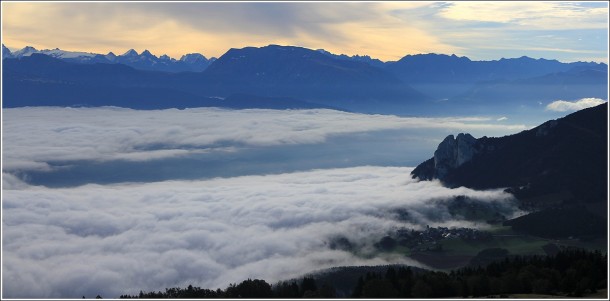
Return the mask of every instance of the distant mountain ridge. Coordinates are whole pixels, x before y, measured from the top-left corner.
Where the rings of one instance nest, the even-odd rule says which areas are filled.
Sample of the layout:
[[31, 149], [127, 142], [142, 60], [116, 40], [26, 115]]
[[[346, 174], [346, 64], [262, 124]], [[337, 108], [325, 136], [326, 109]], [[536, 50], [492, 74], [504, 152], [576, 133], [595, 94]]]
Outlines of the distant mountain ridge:
[[153, 55], [150, 51], [146, 50], [139, 54], [133, 48], [123, 54], [118, 56], [111, 52], [105, 55], [101, 54], [82, 52], [65, 51], [58, 48], [39, 50], [31, 46], [27, 46], [20, 50], [12, 52], [2, 44], [2, 59], [9, 58], [20, 58], [30, 56], [35, 53], [43, 54], [72, 63], [89, 64], [97, 63], [112, 64], [123, 64], [138, 69], [143, 70], [173, 72], [200, 72], [206, 69], [216, 58], [212, 58], [208, 59], [200, 53], [192, 53], [183, 55], [179, 60], [170, 57], [166, 55], [157, 56]]
[[[568, 73], [574, 70], [595, 70], [603, 72], [598, 78], [602, 80], [607, 79], [608, 65], [603, 63], [585, 62], [563, 63], [556, 60], [536, 59], [523, 56], [518, 58], [503, 59], [488, 61], [473, 61], [466, 57], [459, 57], [455, 55], [431, 54], [421, 54], [417, 55], [408, 55], [396, 62], [386, 63], [385, 68], [399, 78], [409, 83], [416, 89], [436, 99], [460, 104], [469, 103], [480, 103], [495, 99], [499, 96], [524, 101], [544, 101], [569, 98], [574, 96], [559, 94], [564, 90], [582, 89], [582, 87], [573, 87], [577, 84], [557, 78], [555, 82], [547, 81], [544, 86], [533, 87], [527, 84], [529, 79], [542, 77], [553, 74]], [[583, 88], [587, 91], [577, 92], [578, 96], [598, 97], [607, 95], [607, 83], [600, 85], [595, 80], [597, 85]], [[517, 90], [520, 95], [513, 95], [507, 91]]]
[[383, 68], [387, 63], [375, 58], [371, 58], [370, 56], [366, 55], [361, 55], [363, 56], [357, 55], [350, 56], [343, 54], [334, 54], [323, 49], [317, 49], [316, 51], [320, 52], [321, 53], [332, 57], [335, 58], [343, 60], [354, 61], [364, 62], [372, 66], [376, 67]]
[[428, 54], [408, 55], [395, 62], [387, 63], [387, 69], [392, 70], [400, 78], [412, 83], [421, 82], [450, 83], [466, 83], [499, 80], [510, 80], [536, 77], [551, 73], [564, 72], [576, 67], [584, 67], [603, 70], [607, 70], [607, 65], [602, 63], [584, 62], [562, 63], [556, 60], [542, 59], [535, 59], [525, 56], [517, 58], [503, 58], [498, 60], [484, 61], [474, 61], [466, 57], [459, 57], [455, 55], [434, 54]]
[[[336, 55], [320, 49], [314, 50], [301, 47], [273, 45], [231, 49], [218, 59], [207, 59], [201, 54], [187, 54], [177, 61], [166, 56], [156, 57], [147, 50], [139, 54], [132, 49], [121, 55], [111, 53], [104, 55], [79, 52], [68, 52], [57, 49], [39, 51], [29, 46], [13, 53], [3, 46], [3, 81], [5, 85], [4, 106], [44, 105], [86, 105], [92, 94], [104, 90], [103, 95], [114, 97], [113, 105], [117, 105], [116, 99], [131, 99], [119, 95], [119, 91], [131, 90], [128, 94], [142, 101], [139, 105], [146, 108], [146, 99], [156, 99], [149, 103], [149, 108], [170, 107], [177, 97], [192, 100], [202, 98], [228, 98], [234, 95], [251, 95], [259, 105], [263, 99], [275, 99], [264, 108], [278, 104], [277, 99], [294, 99], [312, 104], [358, 112], [406, 115], [419, 114], [436, 114], [447, 110], [457, 114], [485, 113], [490, 111], [535, 108], [555, 100], [574, 100], [593, 97], [606, 99], [608, 89], [608, 69], [605, 63], [563, 63], [553, 60], [523, 58], [494, 61], [473, 61], [464, 57], [432, 54], [407, 56], [397, 62], [384, 62], [365, 56]], [[187, 106], [197, 106], [208, 101], [186, 101]], [[177, 72], [188, 68], [205, 69], [199, 72]], [[162, 106], [161, 94], [168, 98]], [[162, 88], [164, 93], [154, 93]], [[99, 99], [94, 105], [104, 102]]]
[[401, 110], [406, 106], [424, 101], [428, 98], [386, 71], [363, 62], [339, 59], [307, 48], [288, 46], [270, 45], [262, 48], [250, 47], [238, 49], [231, 49], [211, 65], [203, 74], [202, 80], [207, 83], [211, 93], [221, 94], [234, 93], [245, 93], [266, 96], [292, 96], [351, 110], [377, 112], [383, 107]]
[[[306, 48], [272, 45], [259, 48], [250, 47], [230, 50], [213, 63], [203, 72], [187, 72], [173, 73], [138, 70], [122, 64], [91, 63], [87, 64], [74, 63], [37, 53], [15, 59], [4, 59], [3, 79], [5, 86], [3, 106], [10, 107], [58, 104], [64, 106], [72, 102], [76, 105], [83, 105], [83, 100], [90, 99], [92, 94], [98, 95], [101, 89], [106, 96], [113, 91], [129, 89], [131, 97], [137, 97], [143, 106], [151, 98], [150, 108], [168, 107], [159, 104], [160, 96], [175, 90], [177, 97], [192, 99], [188, 103], [193, 106], [207, 106], [207, 100], [194, 101], [199, 98], [229, 98], [233, 95], [252, 95], [258, 104], [265, 99], [271, 102], [263, 107], [276, 105], [279, 109], [286, 107], [277, 103], [278, 99], [295, 99], [326, 108], [330, 107], [352, 111], [381, 113], [408, 112], [413, 105], [422, 105], [427, 98], [387, 72], [362, 62], [340, 60]], [[136, 57], [134, 52], [125, 53], [124, 57]], [[113, 93], [111, 97], [125, 99], [126, 97]], [[100, 105], [103, 101], [99, 99], [94, 105]], [[137, 56], [148, 57], [148, 52]], [[153, 92], [163, 88], [164, 93]], [[168, 104], [176, 100], [169, 97]], [[220, 107], [224, 103], [215, 101]]]
[[[517, 58], [502, 58], [498, 60], [484, 61], [475, 61], [463, 56], [430, 53], [426, 54], [407, 55], [397, 61], [389, 61], [385, 62], [367, 55], [356, 55], [334, 54], [323, 49], [316, 49], [320, 53], [341, 60], [363, 62], [378, 68], [385, 69], [399, 78], [409, 83], [428, 82], [442, 83], [467, 82], [475, 82], [495, 80], [507, 80], [540, 76], [550, 73], [564, 72], [577, 67], [591, 68], [601, 70], [609, 70], [605, 63], [585, 62], [562, 63], [556, 60], [548, 59], [535, 59], [525, 56]], [[13, 53], [2, 43], [2, 59], [28, 56], [34, 53], [45, 54], [56, 58], [70, 60], [77, 63], [120, 63], [128, 65], [138, 61], [152, 60], [152, 64], [168, 65], [166, 62], [191, 64], [195, 67], [172, 66], [165, 70], [148, 66], [131, 66], [137, 69], [175, 72], [190, 71], [202, 71], [218, 58], [213, 57], [209, 59], [199, 53], [186, 54], [177, 60], [164, 54], [158, 57], [146, 50], [139, 54], [133, 48], [118, 56], [111, 52], [104, 54], [62, 50], [58, 48], [39, 50], [31, 46], [27, 46]]]

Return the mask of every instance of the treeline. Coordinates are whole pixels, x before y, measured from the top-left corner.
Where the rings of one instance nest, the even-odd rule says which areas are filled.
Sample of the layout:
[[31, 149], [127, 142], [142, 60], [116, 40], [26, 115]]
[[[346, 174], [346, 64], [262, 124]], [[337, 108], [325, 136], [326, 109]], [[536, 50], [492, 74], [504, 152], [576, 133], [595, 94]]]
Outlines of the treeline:
[[583, 250], [564, 250], [553, 256], [513, 256], [491, 263], [484, 267], [468, 267], [455, 270], [449, 273], [429, 271], [414, 272], [408, 267], [395, 268], [390, 266], [385, 273], [369, 273], [359, 278], [351, 294], [347, 296], [337, 296], [335, 288], [329, 283], [319, 285], [313, 277], [306, 277], [300, 280], [285, 281], [272, 286], [263, 280], [249, 279], [237, 284], [232, 284], [224, 290], [211, 290], [190, 286], [186, 288], [170, 288], [162, 292], [141, 292], [136, 296], [123, 295], [119, 298], [328, 298], [341, 297], [364, 298], [417, 298], [480, 297], [495, 295], [506, 298], [510, 294], [525, 294], [529, 293], [573, 296], [578, 297], [607, 287], [607, 255], [597, 251], [592, 252]]
[[156, 298], [315, 298], [319, 297], [324, 298], [335, 298], [335, 289], [327, 285], [318, 288], [314, 277], [305, 277], [298, 281], [295, 280], [282, 282], [272, 286], [263, 280], [257, 279], [249, 279], [244, 281], [239, 284], [232, 284], [224, 290], [218, 289], [217, 290], [203, 289], [190, 285], [186, 288], [166, 288], [164, 292], [141, 292], [137, 295], [121, 295], [120, 298], [145, 298], [149, 299]]
[[481, 297], [495, 295], [506, 297], [510, 294], [524, 294], [533, 293], [537, 294], [564, 295], [579, 297], [586, 293], [595, 293], [598, 289], [607, 288], [607, 254], [603, 254], [599, 251], [591, 252], [583, 250], [560, 251], [556, 256], [519, 256], [507, 257], [503, 260], [490, 263], [485, 267], [468, 267], [455, 270], [449, 273], [428, 271], [414, 274], [407, 269], [401, 268], [397, 270], [390, 267], [384, 275], [374, 275], [369, 274], [360, 278], [354, 291], [352, 297], [375, 298], [414, 298]]

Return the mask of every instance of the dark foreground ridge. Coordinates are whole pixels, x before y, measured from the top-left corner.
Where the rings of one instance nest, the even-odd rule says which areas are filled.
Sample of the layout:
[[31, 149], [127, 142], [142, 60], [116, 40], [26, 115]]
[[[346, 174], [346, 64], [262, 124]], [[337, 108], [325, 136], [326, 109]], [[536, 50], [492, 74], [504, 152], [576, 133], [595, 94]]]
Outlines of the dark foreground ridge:
[[606, 202], [608, 180], [607, 175], [608, 159], [607, 141], [608, 103], [582, 110], [556, 120], [549, 121], [535, 128], [513, 135], [497, 138], [484, 137], [476, 139], [468, 134], [459, 134], [456, 139], [451, 134], [440, 144], [433, 157], [416, 167], [412, 172], [412, 177], [423, 180], [440, 179], [445, 186], [453, 187], [463, 186], [475, 189], [508, 188], [515, 196], [526, 203], [530, 202], [532, 206], [544, 208], [554, 205]]
[[455, 139], [451, 134], [440, 144], [433, 157], [416, 167], [412, 172], [412, 177], [422, 180], [438, 179], [445, 185], [451, 187], [463, 186], [475, 189], [505, 188], [517, 198], [522, 209], [534, 212], [503, 223], [507, 226], [511, 226], [514, 231], [545, 238], [576, 238], [588, 240], [607, 236], [608, 146], [608, 103], [582, 110], [556, 120], [549, 121], [535, 128], [514, 135], [497, 138], [483, 137], [477, 140], [468, 134], [459, 134]]
[[186, 288], [168, 288], [163, 292], [141, 292], [136, 295], [121, 295], [120, 298], [347, 298], [402, 298], [495, 297], [509, 298], [514, 294], [535, 294], [551, 297], [581, 297], [607, 293], [607, 255], [598, 251], [592, 252], [581, 250], [565, 250], [559, 252], [554, 256], [514, 256], [482, 266], [462, 268], [449, 273], [424, 270], [401, 266], [391, 266], [384, 268], [382, 272], [362, 272], [349, 293], [343, 295], [335, 288], [335, 283], [343, 280], [339, 278], [309, 276], [298, 280], [285, 281], [272, 285], [261, 279], [249, 279], [237, 284], [232, 284], [224, 290], [204, 289], [190, 285]]

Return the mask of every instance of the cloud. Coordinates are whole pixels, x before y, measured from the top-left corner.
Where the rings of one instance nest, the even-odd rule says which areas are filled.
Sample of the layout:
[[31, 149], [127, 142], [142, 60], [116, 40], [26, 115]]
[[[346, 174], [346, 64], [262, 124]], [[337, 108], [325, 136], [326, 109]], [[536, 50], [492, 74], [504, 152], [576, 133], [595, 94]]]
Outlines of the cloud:
[[[58, 47], [79, 49], [84, 51], [121, 52], [130, 48], [147, 49], [159, 54], [166, 53], [177, 58], [186, 52], [202, 52], [208, 56], [220, 56], [231, 47], [262, 46], [269, 44], [285, 44], [315, 48], [324, 48], [330, 51], [348, 54], [367, 54], [383, 59], [397, 60], [408, 53], [434, 49], [450, 51], [453, 47], [440, 41], [426, 32], [392, 16], [388, 11], [399, 8], [408, 9], [421, 6], [407, 3], [392, 5], [371, 3], [122, 3], [11, 3], [3, 5], [3, 11], [9, 11], [3, 19], [5, 44], [22, 47], [29, 43], [39, 47], [53, 48]], [[61, 35], [53, 34], [60, 31]]]
[[607, 3], [510, 1], [498, 2], [483, 1], [479, 2], [458, 1], [440, 4], [426, 16], [430, 23], [424, 25], [427, 31], [442, 41], [459, 49], [456, 54], [465, 55], [475, 60], [496, 60], [500, 58], [520, 57], [524, 55], [536, 58], [556, 59], [563, 62], [590, 61], [593, 56], [597, 62], [607, 62], [607, 53], [608, 7]]
[[[365, 250], [378, 238], [401, 227], [420, 228], [428, 224], [432, 226], [478, 226], [472, 223], [449, 218], [443, 199], [463, 194], [481, 203], [496, 203], [508, 213], [515, 212], [511, 206], [512, 196], [500, 190], [476, 191], [464, 188], [450, 189], [442, 187], [438, 182], [416, 181], [410, 178], [411, 168], [362, 166], [353, 168], [319, 170], [275, 175], [220, 178], [202, 181], [170, 181], [140, 184], [88, 185], [66, 189], [54, 189], [26, 185], [9, 176], [2, 180], [12, 183], [3, 189], [3, 296], [9, 298], [76, 298], [87, 296], [117, 297], [121, 294], [136, 294], [141, 290], [149, 291], [190, 284], [210, 288], [224, 288], [229, 284], [249, 278], [262, 278], [270, 282], [295, 277], [322, 268], [345, 265], [373, 265], [391, 263], [421, 264], [400, 256], [382, 256], [369, 259], [338, 250], [330, 250], [328, 245], [331, 237], [344, 236]], [[391, 212], [398, 208], [407, 210], [412, 219], [406, 221], [393, 218]]]
[[546, 110], [551, 111], [563, 112], [572, 111], [576, 111], [591, 107], [593, 107], [607, 102], [606, 100], [595, 98], [585, 98], [578, 100], [574, 101], [570, 101], [558, 100], [551, 103], [546, 106]]
[[[423, 132], [434, 130], [438, 133], [465, 131], [506, 133], [523, 129], [522, 125], [496, 125], [491, 117], [410, 118], [385, 115], [366, 115], [327, 110], [228, 110], [213, 108], [178, 110], [139, 111], [119, 108], [7, 108], [3, 113], [3, 297], [60, 298], [101, 295], [107, 298], [189, 284], [216, 289], [249, 278], [263, 278], [270, 282], [295, 277], [314, 270], [341, 265], [374, 265], [390, 263], [421, 264], [397, 255], [363, 256], [329, 248], [331, 239], [344, 236], [366, 254], [373, 254], [375, 239], [402, 227], [420, 228], [426, 225], [482, 227], [449, 215], [445, 199], [464, 194], [479, 203], [490, 203], [506, 214], [518, 214], [512, 206], [512, 196], [501, 191], [479, 191], [443, 188], [438, 182], [419, 182], [410, 178], [410, 167], [361, 167], [187, 181], [180, 180], [106, 185], [88, 184], [76, 187], [56, 189], [28, 185], [21, 175], [28, 170], [52, 171], [87, 161], [116, 161], [127, 166], [117, 172], [130, 173], [127, 161], [152, 161], [196, 154], [224, 154], [257, 147], [310, 146], [314, 148], [339, 135], [377, 137], [380, 131], [394, 131], [392, 138], [418, 141], [399, 131]], [[396, 209], [407, 210], [409, 219], [396, 219]], [[118, 176], [101, 169], [100, 177]], [[339, 150], [345, 152], [350, 143], [342, 143]], [[162, 174], [167, 169], [151, 169]]]
[[607, 24], [608, 4], [590, 5], [579, 3], [557, 2], [499, 2], [495, 3], [483, 2], [452, 2], [439, 10], [439, 15], [445, 18], [455, 20], [499, 23], [503, 23], [513, 25], [526, 26], [530, 29], [567, 29], [572, 30], [577, 28], [594, 29], [607, 29]]
[[[395, 3], [360, 3], [356, 2], [326, 3], [35, 3], [2, 3], [3, 17], [3, 41], [7, 46], [20, 48], [30, 45], [40, 48], [60, 48], [68, 50], [106, 53], [110, 51], [121, 53], [131, 48], [141, 51], [147, 49], [158, 55], [165, 54], [178, 58], [185, 53], [200, 52], [207, 56], [221, 56], [230, 48], [276, 44], [301, 46], [315, 49], [322, 48], [335, 53], [368, 55], [387, 61], [397, 60], [408, 54], [439, 53], [466, 55], [473, 59], [498, 59], [502, 57], [538, 56], [573, 61], [592, 56], [606, 59], [608, 4], [548, 2], [426, 2], [416, 3], [403, 1]], [[557, 38], [538, 38], [543, 34], [548, 34]], [[564, 53], [565, 49], [573, 49], [575, 53]]]
[[497, 121], [504, 121], [508, 120], [508, 118], [504, 116], [499, 118], [498, 117]]
[[38, 107], [5, 109], [3, 123], [3, 170], [12, 172], [32, 170], [45, 171], [59, 168], [50, 164], [59, 162], [63, 165], [78, 161], [147, 161], [201, 154], [227, 153], [246, 147], [274, 146], [308, 144], [319, 144], [334, 136], [388, 130], [434, 130], [439, 132], [436, 136], [445, 136], [445, 131], [504, 135], [525, 129], [525, 125], [513, 124], [493, 124], [489, 118], [473, 117], [458, 117], [424, 118], [358, 114], [327, 110], [230, 110], [207, 108], [140, 111], [120, 108], [62, 108]]

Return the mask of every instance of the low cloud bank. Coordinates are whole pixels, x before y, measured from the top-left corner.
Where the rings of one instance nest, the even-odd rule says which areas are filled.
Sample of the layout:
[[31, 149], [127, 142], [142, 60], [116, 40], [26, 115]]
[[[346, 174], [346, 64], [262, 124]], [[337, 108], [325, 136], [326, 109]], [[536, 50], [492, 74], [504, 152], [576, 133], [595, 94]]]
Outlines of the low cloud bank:
[[576, 111], [595, 106], [602, 104], [607, 101], [602, 99], [596, 98], [584, 98], [579, 100], [574, 101], [570, 101], [558, 100], [551, 103], [546, 106], [546, 110], [550, 111], [563, 112]]
[[[403, 227], [418, 229], [426, 226], [476, 226], [471, 223], [452, 218], [441, 200], [461, 195], [483, 202], [498, 203], [510, 213], [512, 196], [499, 190], [475, 191], [466, 188], [448, 189], [433, 181], [418, 182], [410, 178], [411, 167], [364, 167], [319, 170], [275, 175], [223, 178], [201, 181], [169, 181], [143, 184], [89, 185], [66, 189], [52, 189], [28, 185], [9, 175], [4, 174], [3, 209], [3, 296], [9, 298], [75, 298], [97, 296], [110, 297], [191, 284], [209, 288], [224, 288], [229, 284], [249, 278], [262, 278], [270, 282], [295, 277], [317, 269], [346, 265], [372, 265], [392, 263], [419, 264], [407, 258], [394, 256], [365, 259], [344, 251], [329, 249], [329, 242], [333, 237], [342, 236], [364, 248], [387, 233]], [[394, 209], [405, 209], [409, 216], [407, 220], [396, 219]]]
[[254, 146], [269, 146], [324, 143], [330, 136], [377, 131], [403, 129], [434, 129], [445, 132], [437, 136], [444, 136], [450, 133], [463, 132], [504, 135], [526, 129], [525, 125], [497, 123], [489, 118], [469, 117], [422, 118], [359, 114], [328, 110], [230, 110], [211, 108], [157, 110], [145, 111], [106, 107], [100, 108], [73, 108], [34, 107], [5, 109], [3, 116], [3, 171], [33, 170], [51, 170], [54, 162], [69, 162], [82, 160], [103, 161], [119, 160], [134, 161], [155, 160], [213, 152], [229, 152], [241, 147]]

